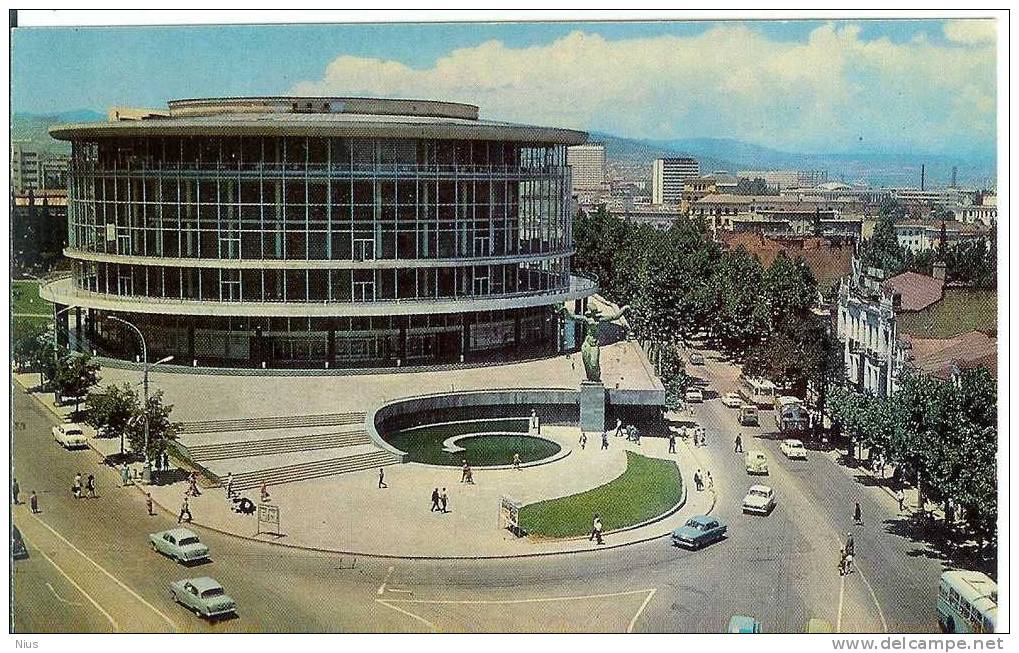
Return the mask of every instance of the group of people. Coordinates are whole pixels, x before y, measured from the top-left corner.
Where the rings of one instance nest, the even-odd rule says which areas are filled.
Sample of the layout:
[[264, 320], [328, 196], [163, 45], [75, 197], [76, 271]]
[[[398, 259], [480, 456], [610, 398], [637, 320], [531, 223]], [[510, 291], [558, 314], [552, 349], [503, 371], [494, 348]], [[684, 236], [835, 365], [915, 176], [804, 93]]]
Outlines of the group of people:
[[462, 459], [462, 472], [461, 483], [474, 484], [473, 475], [473, 471], [470, 465], [466, 459]]
[[714, 485], [713, 482], [713, 478], [710, 471], [704, 471], [703, 474], [700, 468], [695, 473], [693, 478], [696, 490], [702, 492], [705, 488], [709, 489], [713, 489]]
[[444, 486], [441, 491], [436, 486], [431, 495], [431, 512], [437, 512], [448, 513], [448, 496], [446, 488]]
[[855, 553], [855, 546], [852, 534], [850, 531], [847, 535], [847, 540], [840, 552], [839, 572], [842, 577], [853, 572], [853, 561]]
[[90, 473], [87, 478], [83, 487], [82, 479], [82, 475], [79, 471], [75, 476], [72, 486], [72, 494], [77, 499], [83, 498], [87, 496], [91, 498], [98, 498], [95, 485], [95, 476]]
[[[17, 478], [12, 478], [12, 493], [13, 503], [16, 505], [20, 505], [20, 487]], [[39, 503], [37, 494], [35, 490], [31, 490], [29, 501], [31, 510], [34, 514], [38, 514], [40, 512], [39, 507]]]

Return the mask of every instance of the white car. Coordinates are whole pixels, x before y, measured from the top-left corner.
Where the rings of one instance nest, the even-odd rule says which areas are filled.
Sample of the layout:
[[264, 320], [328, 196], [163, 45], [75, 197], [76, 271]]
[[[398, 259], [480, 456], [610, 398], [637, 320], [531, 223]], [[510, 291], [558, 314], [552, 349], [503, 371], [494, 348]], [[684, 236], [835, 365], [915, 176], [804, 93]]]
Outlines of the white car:
[[87, 443], [85, 434], [80, 425], [72, 423], [55, 425], [52, 429], [52, 433], [56, 442], [67, 449], [78, 448], [87, 448]]
[[742, 404], [742, 399], [739, 394], [730, 392], [723, 395], [722, 398], [722, 402], [726, 407], [733, 408], [739, 408]]
[[762, 485], [752, 485], [743, 500], [742, 509], [744, 513], [752, 513], [764, 515], [768, 514], [774, 509], [776, 502], [774, 492], [771, 487]]
[[807, 452], [802, 442], [797, 439], [785, 439], [780, 445], [780, 451], [789, 459], [796, 459], [807, 460]]
[[698, 388], [691, 388], [685, 391], [685, 398], [686, 402], [691, 403], [698, 403], [703, 402], [703, 392]]
[[209, 548], [200, 542], [198, 536], [192, 531], [181, 528], [176, 528], [155, 533], [149, 535], [150, 545], [153, 550], [174, 559], [181, 564], [186, 564], [209, 559]]

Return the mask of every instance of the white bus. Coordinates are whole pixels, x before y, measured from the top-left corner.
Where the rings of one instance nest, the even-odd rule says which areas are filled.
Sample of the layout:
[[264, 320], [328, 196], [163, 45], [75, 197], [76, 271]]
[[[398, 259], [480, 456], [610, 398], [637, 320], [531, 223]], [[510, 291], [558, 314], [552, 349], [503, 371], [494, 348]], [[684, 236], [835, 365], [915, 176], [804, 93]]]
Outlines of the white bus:
[[776, 385], [767, 379], [758, 379], [746, 377], [741, 375], [739, 381], [739, 393], [741, 397], [745, 402], [756, 405], [760, 408], [767, 408], [772, 406], [776, 395]]
[[948, 633], [965, 633], [974, 634], [995, 632], [997, 609], [997, 584], [985, 574], [975, 571], [957, 570], [943, 572], [940, 580], [937, 605], [938, 619], [942, 631]]

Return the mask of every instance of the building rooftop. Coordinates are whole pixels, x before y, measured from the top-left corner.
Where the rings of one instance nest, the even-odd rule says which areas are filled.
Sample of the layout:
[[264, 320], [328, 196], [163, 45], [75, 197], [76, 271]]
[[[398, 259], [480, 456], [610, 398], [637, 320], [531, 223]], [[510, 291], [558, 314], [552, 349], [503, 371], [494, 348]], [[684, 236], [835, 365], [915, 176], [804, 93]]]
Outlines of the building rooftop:
[[910, 366], [918, 369], [931, 376], [942, 379], [950, 379], [953, 373], [953, 367], [962, 370], [977, 367], [986, 367], [996, 379], [997, 375], [997, 339], [979, 331], [970, 331], [948, 339], [926, 339], [908, 335], [903, 336], [910, 346]]
[[914, 272], [905, 272], [898, 275], [891, 277], [883, 282], [882, 288], [895, 293], [901, 297], [901, 304], [897, 307], [902, 311], [919, 311], [941, 300], [943, 296], [944, 280], [931, 277]]

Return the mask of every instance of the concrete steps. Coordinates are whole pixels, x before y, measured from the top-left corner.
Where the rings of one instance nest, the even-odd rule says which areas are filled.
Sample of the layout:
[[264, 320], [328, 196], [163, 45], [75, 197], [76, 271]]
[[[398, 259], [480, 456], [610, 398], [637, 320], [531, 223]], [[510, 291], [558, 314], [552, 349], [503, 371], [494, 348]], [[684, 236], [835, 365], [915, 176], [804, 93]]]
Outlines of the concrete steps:
[[191, 458], [199, 462], [278, 454], [370, 444], [371, 440], [367, 433], [362, 430], [310, 434], [292, 437], [243, 440], [210, 444], [197, 444], [186, 447]]
[[199, 420], [182, 423], [182, 433], [203, 433], [229, 431], [239, 431], [346, 425], [355, 424], [363, 424], [366, 414], [362, 412], [349, 412], [312, 415], [260, 417], [222, 420]]
[[388, 451], [379, 449], [347, 456], [337, 457], [240, 473], [233, 476], [233, 486], [235, 490], [241, 491], [258, 488], [264, 483], [271, 486], [381, 467], [398, 463], [399, 459]]

